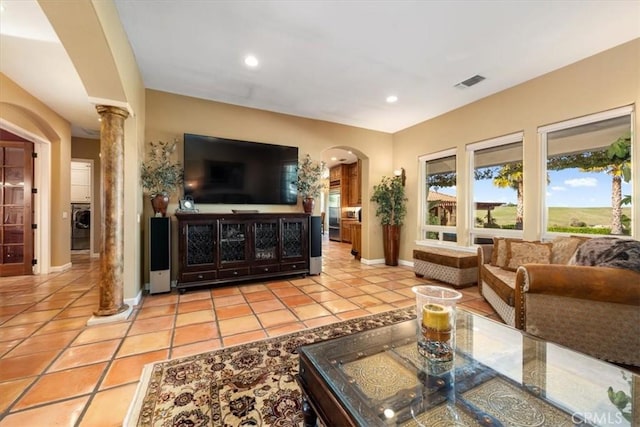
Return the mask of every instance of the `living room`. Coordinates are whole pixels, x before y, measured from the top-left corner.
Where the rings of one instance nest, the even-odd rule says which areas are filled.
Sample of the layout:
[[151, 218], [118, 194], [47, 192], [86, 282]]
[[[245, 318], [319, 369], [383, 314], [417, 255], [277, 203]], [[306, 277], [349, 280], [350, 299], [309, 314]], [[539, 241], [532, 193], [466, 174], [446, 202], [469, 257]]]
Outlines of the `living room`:
[[[339, 147], [352, 150], [362, 159], [363, 218], [362, 247], [363, 264], [378, 265], [383, 257], [381, 229], [375, 218], [375, 205], [368, 200], [373, 186], [400, 166], [405, 169], [409, 211], [402, 231], [400, 259], [406, 266], [411, 264], [413, 249], [423, 244], [420, 198], [421, 156], [451, 151], [458, 157], [458, 222], [454, 228], [460, 247], [469, 248], [474, 246], [469, 202], [472, 198], [464, 183], [470, 182], [470, 172], [466, 166], [468, 145], [516, 133], [522, 133], [522, 156], [525, 164], [524, 221], [520, 236], [528, 240], [538, 240], [544, 233], [544, 212], [539, 208], [546, 190], [540, 166], [544, 161], [540, 148], [539, 131], [541, 127], [622, 108], [630, 108], [631, 129], [639, 129], [640, 122], [634, 108], [640, 99], [640, 39], [636, 38], [505, 90], [396, 132], [383, 132], [212, 101], [146, 88], [114, 7], [106, 2], [94, 4], [95, 10], [85, 4], [42, 2], [70, 53], [78, 61], [78, 72], [85, 80], [92, 99], [111, 99], [128, 106], [135, 112], [125, 124], [124, 261], [124, 299], [133, 305], [141, 300], [148, 271], [146, 221], [152, 214], [150, 205], [140, 186], [137, 172], [149, 142], [178, 138], [187, 133], [293, 145], [318, 160], [328, 148]], [[44, 175], [51, 177], [51, 190], [41, 216], [52, 219], [42, 253], [50, 272], [60, 273], [71, 267], [69, 222], [62, 219], [69, 203], [68, 172], [73, 141], [69, 122], [3, 73], [0, 77], [0, 119], [13, 130], [21, 129], [36, 139], [36, 144], [49, 145], [51, 165]], [[93, 22], [107, 41], [97, 41], [88, 54], [80, 40], [87, 40], [86, 29], [75, 28], [72, 21]], [[202, 212], [226, 212], [237, 206], [198, 206]], [[114, 68], [88, 66], [91, 62], [105, 64], [96, 57], [107, 54]], [[115, 82], [122, 92], [117, 96], [112, 92], [105, 96], [102, 86]], [[632, 175], [632, 199], [639, 200], [638, 172]], [[635, 205], [631, 215], [632, 224], [640, 224], [640, 212]], [[634, 140], [632, 158], [640, 158], [640, 148]], [[282, 207], [260, 206], [261, 211], [283, 211]], [[632, 227], [631, 238], [640, 238], [637, 227]], [[175, 210], [178, 200], [174, 197], [169, 211]], [[299, 204], [290, 211], [301, 212]], [[182, 156], [180, 144], [176, 157]]]
[[[410, 262], [413, 246], [410, 242], [420, 241], [419, 198], [416, 191], [420, 174], [418, 157], [454, 148], [461, 163], [466, 145], [522, 131], [524, 138], [522, 158], [534, 162], [525, 172], [527, 189], [524, 194], [524, 221], [522, 235], [525, 239], [539, 239], [542, 226], [542, 213], [538, 207], [544, 191], [540, 174], [538, 127], [635, 104], [637, 100], [637, 62], [638, 40], [626, 43], [432, 119], [395, 133], [388, 133], [280, 114], [143, 88], [129, 44], [123, 43], [124, 31], [117, 25], [105, 25], [113, 46], [121, 46], [121, 55], [114, 58], [127, 73], [119, 85], [127, 90], [129, 106], [138, 112], [125, 123], [125, 170], [134, 170], [142, 157], [141, 153], [150, 141], [171, 140], [188, 132], [198, 134], [298, 146], [301, 152], [320, 160], [323, 150], [336, 146], [352, 149], [362, 156], [363, 219], [362, 250], [364, 260], [380, 260], [382, 256], [381, 228], [373, 221], [375, 208], [367, 196], [373, 185], [399, 167], [405, 167], [409, 192], [407, 226], [403, 227], [400, 259]], [[50, 128], [44, 133], [32, 119], [26, 120], [27, 130], [47, 141], [47, 133], [58, 135], [58, 141], [51, 145], [52, 171], [43, 170], [43, 177], [52, 172], [52, 188], [49, 202], [42, 203], [42, 217], [61, 218], [69, 204], [67, 168], [71, 143], [68, 127], [49, 109], [3, 75], [3, 101], [7, 105], [22, 105], [44, 119]], [[139, 266], [146, 263], [140, 242], [145, 242], [144, 224], [151, 211], [135, 178], [127, 175], [125, 179], [125, 238], [125, 299], [138, 299], [145, 279]], [[68, 267], [70, 231], [66, 221], [52, 221], [50, 235], [41, 240], [52, 244], [42, 246], [39, 267], [50, 266], [54, 270]], [[45, 11], [50, 11], [54, 25], [69, 27], [75, 13], [102, 16], [103, 20], [114, 19], [115, 8], [102, 3], [96, 11], [59, 5], [44, 4]], [[87, 70], [87, 82], [102, 79], [103, 83], [95, 88], [97, 98], [105, 82], [122, 79], [118, 76]], [[469, 246], [471, 224], [460, 220], [456, 227], [459, 246]], [[85, 37], [62, 34], [69, 52], [82, 51]], [[459, 218], [466, 218], [468, 195], [460, 184]], [[20, 113], [7, 107], [2, 109], [9, 122], [24, 121]], [[468, 172], [462, 166], [458, 171], [458, 182], [468, 182]], [[98, 55], [101, 46], [93, 46], [90, 53]], [[201, 206], [201, 210], [220, 210], [215, 206]], [[637, 209], [632, 215], [633, 224], [638, 222]], [[637, 198], [638, 185], [633, 185], [633, 197]], [[634, 143], [632, 156], [637, 157], [638, 147]], [[637, 128], [637, 118], [634, 114], [633, 128]]]

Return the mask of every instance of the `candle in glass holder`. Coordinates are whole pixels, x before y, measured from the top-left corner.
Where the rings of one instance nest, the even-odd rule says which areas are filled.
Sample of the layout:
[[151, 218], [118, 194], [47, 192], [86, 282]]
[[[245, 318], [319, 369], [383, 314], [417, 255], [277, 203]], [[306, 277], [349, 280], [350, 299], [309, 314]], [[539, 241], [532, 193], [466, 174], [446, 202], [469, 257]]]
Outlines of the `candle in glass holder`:
[[422, 331], [425, 338], [440, 341], [446, 341], [450, 339], [451, 335], [451, 312], [449, 308], [439, 304], [431, 303], [423, 305], [422, 316]]

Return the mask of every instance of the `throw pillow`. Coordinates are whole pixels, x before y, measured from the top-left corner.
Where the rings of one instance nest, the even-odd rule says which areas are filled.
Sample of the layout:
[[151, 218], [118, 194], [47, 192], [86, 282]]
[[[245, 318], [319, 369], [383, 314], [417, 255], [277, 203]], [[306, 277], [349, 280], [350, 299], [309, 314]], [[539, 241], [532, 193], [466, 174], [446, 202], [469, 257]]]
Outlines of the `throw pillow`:
[[505, 239], [501, 238], [495, 237], [493, 239], [493, 251], [492, 249], [490, 264], [493, 266], [497, 266], [497, 261], [499, 249], [499, 242]]
[[516, 271], [519, 266], [527, 263], [548, 264], [551, 262], [551, 254], [552, 244], [548, 243], [525, 241], [518, 241], [508, 239], [507, 244], [508, 257], [504, 270]]
[[570, 265], [602, 266], [629, 269], [640, 273], [640, 242], [632, 239], [621, 239], [613, 237], [601, 237], [590, 239], [581, 245], [575, 253], [569, 262]]
[[507, 239], [498, 237], [494, 237], [494, 244], [492, 253], [491, 264], [493, 266], [503, 267], [506, 266], [508, 255], [507, 241], [512, 240], [518, 240], [516, 239]]
[[567, 264], [579, 246], [590, 238], [588, 238], [577, 236], [558, 236], [552, 242], [552, 255], [551, 264]]

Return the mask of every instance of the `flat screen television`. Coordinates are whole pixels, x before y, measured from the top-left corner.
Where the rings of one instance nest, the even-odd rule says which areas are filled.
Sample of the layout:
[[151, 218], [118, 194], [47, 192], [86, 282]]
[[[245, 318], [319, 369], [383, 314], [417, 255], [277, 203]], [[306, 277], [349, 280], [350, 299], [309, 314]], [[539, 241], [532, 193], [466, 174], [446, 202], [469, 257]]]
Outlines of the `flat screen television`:
[[229, 204], [296, 205], [298, 196], [296, 184], [298, 157], [298, 148], [294, 147], [189, 134], [184, 134], [184, 195], [192, 197], [195, 203], [206, 204]]

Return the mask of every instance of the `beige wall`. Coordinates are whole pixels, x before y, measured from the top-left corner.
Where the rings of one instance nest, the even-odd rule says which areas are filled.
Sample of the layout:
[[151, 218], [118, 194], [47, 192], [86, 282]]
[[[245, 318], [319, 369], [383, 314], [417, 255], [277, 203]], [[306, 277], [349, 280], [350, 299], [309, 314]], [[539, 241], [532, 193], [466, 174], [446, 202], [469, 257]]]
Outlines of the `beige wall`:
[[39, 0], [40, 5], [51, 23], [75, 66], [89, 96], [89, 101], [98, 105], [110, 105], [127, 109], [131, 116], [125, 121], [124, 160], [124, 221], [123, 290], [125, 299], [134, 298], [140, 294], [142, 285], [141, 270], [142, 259], [140, 218], [142, 214], [142, 195], [139, 183], [139, 161], [144, 139], [145, 117], [145, 97], [144, 86], [130, 45], [120, 21], [113, 1], [93, 0], [67, 0], [63, 2], [47, 0]]
[[99, 253], [101, 245], [101, 226], [102, 220], [101, 209], [102, 211], [101, 183], [100, 140], [83, 138], [72, 137], [71, 159], [84, 159], [93, 161], [93, 168], [92, 173], [93, 185], [92, 189], [93, 197], [93, 208], [92, 212], [93, 220], [92, 228], [93, 232], [93, 245], [94, 253]]
[[[544, 196], [546, 188], [542, 188], [538, 166], [540, 162], [540, 145], [537, 132], [537, 127], [623, 106], [638, 104], [640, 100], [640, 38], [630, 42], [568, 66], [394, 134], [393, 142], [395, 159], [407, 169], [408, 216], [402, 235], [401, 259], [411, 260], [415, 241], [419, 235], [419, 210], [418, 156], [455, 147], [459, 166], [457, 179], [458, 203], [458, 222], [457, 229], [459, 244], [467, 246], [469, 207], [465, 202], [468, 197], [464, 183], [468, 182], [467, 165], [464, 145], [520, 131], [524, 132], [524, 169], [525, 173], [524, 206], [524, 238], [535, 239], [540, 237], [541, 211], [539, 202]], [[638, 181], [640, 163], [636, 160], [633, 181], [634, 200], [640, 200]], [[636, 203], [633, 220], [637, 231], [640, 222], [639, 210]], [[634, 159], [640, 158], [640, 145], [636, 139], [634, 143]], [[639, 129], [638, 114], [635, 115], [634, 129]], [[634, 234], [637, 239], [640, 235], [636, 230]]]
[[[618, 107], [637, 103], [640, 98], [639, 68], [640, 39], [620, 46], [391, 135], [330, 123], [213, 102], [151, 90], [147, 90], [147, 113], [146, 141], [182, 139], [182, 133], [189, 133], [299, 146], [301, 155], [308, 152], [313, 158], [320, 158], [322, 150], [336, 146], [354, 149], [363, 160], [363, 257], [367, 260], [382, 259], [381, 229], [375, 217], [375, 206], [369, 202], [372, 186], [398, 166], [404, 166], [407, 172], [408, 213], [401, 239], [401, 260], [412, 261], [412, 252], [419, 235], [418, 210], [418, 156], [455, 147], [460, 167], [458, 178], [458, 233], [460, 245], [467, 246], [469, 207], [465, 204], [468, 194], [463, 183], [467, 182], [465, 148], [467, 144], [516, 132], [524, 131], [525, 203], [524, 238], [533, 239], [540, 237], [541, 210], [539, 206], [545, 190], [541, 188], [538, 167], [540, 156], [537, 127]], [[198, 206], [204, 212], [224, 212], [240, 206], [224, 205]], [[300, 206], [294, 207], [262, 206], [260, 211], [301, 210]], [[173, 195], [169, 211], [175, 211], [179, 195]], [[145, 218], [151, 215], [150, 204], [145, 200]], [[634, 223], [640, 224], [637, 209], [634, 213]], [[635, 144], [635, 158], [639, 158], [639, 144]], [[639, 189], [637, 184], [633, 190], [637, 199]], [[182, 158], [181, 146], [176, 158]], [[177, 260], [174, 247], [174, 271]]]
[[142, 237], [141, 218], [143, 214], [142, 197], [142, 190], [140, 184], [140, 165], [144, 147], [146, 112], [145, 88], [132, 50], [119, 18], [117, 10], [112, 1], [91, 0], [102, 25], [109, 49], [118, 73], [117, 77], [122, 86], [127, 106], [131, 114], [125, 122], [124, 177], [125, 188], [124, 195], [124, 298], [132, 298], [138, 295], [143, 286], [142, 267], [143, 263], [142, 254]]
[[[49, 176], [43, 178], [42, 183], [49, 186], [49, 191], [50, 217], [41, 218], [42, 221], [49, 221], [50, 237], [50, 243], [48, 252], [50, 266], [54, 269], [66, 268], [70, 262], [70, 222], [68, 217], [70, 208], [70, 169], [71, 139], [70, 124], [64, 119], [0, 72], [0, 119], [11, 131], [39, 144], [45, 144], [49, 147], [50, 169]], [[36, 168], [41, 168], [36, 160]], [[63, 212], [67, 215], [65, 219]]]
[[[625, 105], [637, 104], [640, 99], [640, 39], [630, 42], [392, 135], [348, 126], [229, 105], [145, 89], [135, 59], [112, 2], [73, 0], [58, 2], [41, 0], [41, 4], [62, 40], [86, 85], [90, 97], [127, 108], [133, 114], [125, 123], [125, 298], [135, 297], [146, 279], [147, 261], [142, 252], [147, 238], [143, 229], [150, 212], [150, 205], [139, 184], [139, 166], [148, 141], [169, 140], [190, 133], [298, 146], [302, 155], [308, 153], [318, 160], [323, 150], [334, 147], [353, 149], [363, 161], [363, 257], [370, 260], [382, 258], [381, 230], [374, 215], [375, 207], [369, 201], [372, 186], [398, 166], [404, 166], [407, 172], [408, 216], [403, 230], [401, 259], [410, 261], [418, 229], [418, 156], [450, 148], [456, 148], [461, 166], [458, 183], [467, 181], [464, 151], [466, 144], [519, 131], [524, 131], [525, 182], [525, 238], [539, 237], [540, 210], [538, 206], [543, 194], [537, 168], [540, 154], [536, 127]], [[0, 73], [0, 119], [28, 132], [51, 147], [51, 238], [51, 266], [64, 266], [69, 263], [70, 230], [68, 218], [62, 216], [69, 208], [71, 140], [69, 123]], [[464, 185], [459, 185], [459, 215], [458, 234], [466, 245], [468, 208], [463, 204], [467, 197]], [[229, 211], [233, 205], [198, 206], [204, 212]], [[262, 211], [301, 210], [301, 207], [257, 206]], [[86, 35], [87, 28], [74, 26], [70, 22], [91, 23], [91, 38]], [[634, 207], [633, 222], [640, 225], [639, 209]], [[634, 159], [640, 158], [640, 144], [634, 144]], [[634, 185], [634, 200], [640, 200], [640, 186]], [[173, 213], [179, 195], [174, 195], [169, 209]], [[636, 160], [634, 182], [640, 174]], [[640, 124], [636, 115], [634, 128], [638, 130]]]
[[[285, 145], [298, 146], [300, 157], [309, 152], [312, 158], [319, 160], [323, 150], [334, 147], [342, 147], [354, 150], [363, 160], [363, 208], [365, 213], [363, 217], [363, 256], [368, 259], [382, 258], [382, 246], [379, 228], [374, 216], [375, 209], [368, 201], [372, 182], [376, 182], [384, 175], [391, 175], [393, 168], [391, 149], [391, 135], [384, 133], [331, 123], [214, 102], [147, 89], [146, 141], [170, 141], [177, 137], [180, 141], [176, 159], [182, 159], [182, 141], [184, 133], [188, 133]], [[201, 212], [229, 212], [234, 208], [247, 208], [242, 205], [198, 205]], [[262, 212], [303, 211], [300, 202], [297, 206], [254, 206]], [[174, 212], [180, 195], [172, 195], [168, 212]], [[152, 213], [148, 198], [145, 196], [145, 224]], [[174, 275], [177, 270], [176, 244], [174, 246]], [[319, 215], [319, 202], [315, 214]]]

